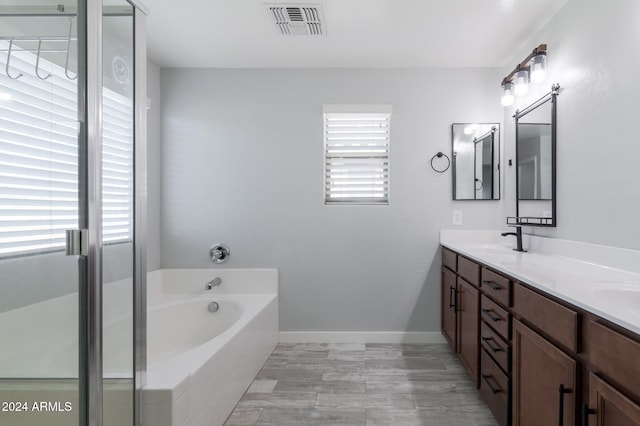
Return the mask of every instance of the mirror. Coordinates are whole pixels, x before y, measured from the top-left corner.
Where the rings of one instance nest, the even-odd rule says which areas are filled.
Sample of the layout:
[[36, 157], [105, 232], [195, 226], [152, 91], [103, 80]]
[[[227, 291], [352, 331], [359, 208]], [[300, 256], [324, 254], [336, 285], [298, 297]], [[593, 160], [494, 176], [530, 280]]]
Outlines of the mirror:
[[553, 89], [550, 93], [523, 110], [515, 113], [516, 125], [516, 189], [517, 195], [516, 218], [508, 218], [508, 224], [514, 224], [536, 226], [556, 226], [555, 179], [555, 111], [557, 90]]
[[500, 156], [499, 141], [499, 123], [453, 123], [452, 130], [453, 171], [452, 175], [453, 183], [453, 200], [499, 200], [500, 196], [499, 160]]

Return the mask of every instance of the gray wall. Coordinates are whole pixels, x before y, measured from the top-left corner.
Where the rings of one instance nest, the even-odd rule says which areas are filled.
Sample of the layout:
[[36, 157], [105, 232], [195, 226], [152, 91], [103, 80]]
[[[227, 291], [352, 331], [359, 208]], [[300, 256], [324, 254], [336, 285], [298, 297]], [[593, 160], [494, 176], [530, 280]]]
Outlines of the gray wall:
[[[638, 108], [640, 96], [640, 26], [638, 22], [640, 3], [636, 0], [570, 0], [560, 11], [511, 61], [514, 66], [540, 43], [548, 43], [548, 63], [550, 74], [548, 82], [512, 107], [505, 109], [504, 120], [506, 127], [505, 158], [515, 158], [513, 121], [511, 117], [515, 109], [524, 107], [550, 88], [551, 83], [559, 82], [562, 87], [558, 100], [557, 181], [557, 201], [558, 225], [556, 229], [542, 229], [528, 228], [527, 232], [553, 237], [634, 249], [640, 249], [640, 223], [637, 219], [640, 211], [640, 154]], [[507, 193], [506, 214], [515, 215], [514, 191], [515, 167], [507, 168]], [[505, 67], [501, 75], [506, 75], [513, 67]]]
[[[464, 228], [499, 228], [503, 222], [501, 201], [451, 202], [451, 170], [441, 175], [430, 169], [429, 160], [438, 150], [451, 154], [451, 122], [499, 122], [502, 112], [499, 102], [498, 69], [433, 69], [391, 70], [375, 69], [229, 70], [162, 69], [162, 267], [276, 267], [280, 269], [280, 326], [282, 331], [439, 331], [439, 273], [438, 230], [451, 226], [452, 209], [463, 210]], [[390, 206], [324, 206], [323, 201], [323, 149], [322, 104], [392, 104]], [[208, 248], [215, 242], [228, 243], [233, 255], [227, 264], [215, 266], [208, 260]]]

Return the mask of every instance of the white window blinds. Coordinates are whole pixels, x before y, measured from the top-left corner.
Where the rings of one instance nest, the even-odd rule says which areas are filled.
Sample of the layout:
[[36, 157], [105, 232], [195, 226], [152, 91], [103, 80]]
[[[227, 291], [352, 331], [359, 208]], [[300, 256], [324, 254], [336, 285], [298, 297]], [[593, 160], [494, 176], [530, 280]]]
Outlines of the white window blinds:
[[[65, 241], [65, 229], [78, 228], [78, 151], [76, 82], [66, 78], [64, 68], [40, 58], [39, 68], [41, 74], [50, 73], [52, 77], [42, 80], [34, 75], [36, 55], [14, 47], [11, 56], [10, 69], [13, 74], [22, 73], [22, 77], [13, 81], [3, 72], [0, 77], [0, 256], [31, 253], [63, 248]], [[104, 133], [103, 156], [103, 222], [105, 243], [132, 240], [133, 142], [133, 106], [131, 100], [104, 88], [103, 123]], [[5, 70], [6, 55], [0, 55], [0, 69]], [[8, 49], [8, 43], [1, 41], [0, 49]]]
[[386, 112], [324, 112], [325, 131], [325, 204], [388, 204], [389, 188], [390, 113]]
[[102, 176], [102, 210], [103, 242], [110, 243], [129, 241], [133, 240], [133, 194], [134, 190], [133, 181], [133, 149], [134, 131], [133, 124], [134, 116], [132, 100], [113, 91], [103, 88], [103, 123]]

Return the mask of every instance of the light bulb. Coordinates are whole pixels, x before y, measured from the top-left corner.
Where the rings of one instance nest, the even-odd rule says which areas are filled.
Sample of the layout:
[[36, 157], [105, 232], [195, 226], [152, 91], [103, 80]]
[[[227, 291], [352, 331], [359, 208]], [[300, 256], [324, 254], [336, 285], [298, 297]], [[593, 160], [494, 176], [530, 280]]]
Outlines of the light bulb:
[[503, 91], [503, 95], [501, 99], [501, 102], [502, 106], [508, 106], [513, 105], [514, 101], [513, 87], [513, 83], [509, 82], [506, 82], [502, 84]]
[[546, 79], [546, 54], [538, 54], [532, 58], [531, 67], [531, 81], [534, 83], [543, 83]]
[[514, 94], [517, 96], [522, 96], [527, 94], [528, 90], [529, 74], [527, 70], [520, 70], [515, 73], [514, 78]]

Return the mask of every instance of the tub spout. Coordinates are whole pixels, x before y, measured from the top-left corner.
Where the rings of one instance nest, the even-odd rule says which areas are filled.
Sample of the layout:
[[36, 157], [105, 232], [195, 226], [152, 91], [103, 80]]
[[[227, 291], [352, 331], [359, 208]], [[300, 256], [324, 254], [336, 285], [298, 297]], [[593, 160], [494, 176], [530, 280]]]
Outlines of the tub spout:
[[222, 281], [220, 277], [217, 277], [213, 279], [205, 284], [205, 290], [210, 290], [214, 288], [212, 287], [219, 286], [222, 282]]

